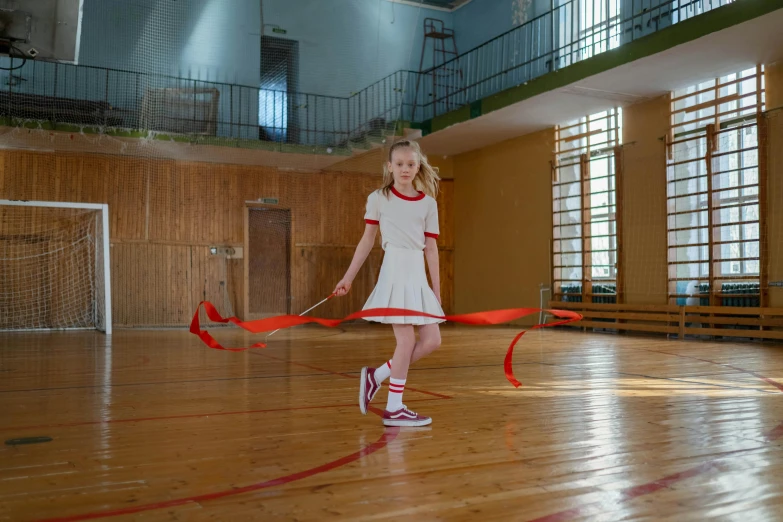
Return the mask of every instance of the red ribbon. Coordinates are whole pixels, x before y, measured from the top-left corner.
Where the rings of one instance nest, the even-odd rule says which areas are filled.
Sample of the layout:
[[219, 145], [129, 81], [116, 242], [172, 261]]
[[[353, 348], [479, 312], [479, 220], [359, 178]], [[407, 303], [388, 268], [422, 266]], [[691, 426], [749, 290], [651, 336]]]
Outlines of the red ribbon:
[[[543, 310], [536, 308], [524, 308], [490, 311], [448, 316], [439, 316], [418, 311], [394, 308], [377, 308], [356, 312], [342, 319], [330, 319], [285, 315], [249, 321], [243, 321], [235, 317], [223, 318], [209, 301], [202, 301], [197, 309], [190, 326], [190, 332], [196, 335], [210, 348], [231, 351], [242, 351], [252, 348], [265, 348], [267, 344], [259, 342], [245, 348], [226, 348], [221, 345], [206, 331], [201, 329], [199, 319], [199, 309], [203, 306], [209, 319], [214, 322], [223, 323], [230, 322], [252, 333], [262, 333], [307, 324], [316, 323], [329, 328], [334, 328], [344, 322], [360, 318], [377, 317], [424, 317], [444, 320], [467, 325], [499, 325]], [[532, 329], [562, 325], [583, 319], [582, 315], [572, 311], [551, 309], [545, 311], [563, 320], [551, 323], [534, 325]], [[505, 376], [516, 388], [522, 385], [514, 376], [512, 365], [513, 349], [525, 332], [521, 331], [512, 341], [507, 351], [504, 361]]]

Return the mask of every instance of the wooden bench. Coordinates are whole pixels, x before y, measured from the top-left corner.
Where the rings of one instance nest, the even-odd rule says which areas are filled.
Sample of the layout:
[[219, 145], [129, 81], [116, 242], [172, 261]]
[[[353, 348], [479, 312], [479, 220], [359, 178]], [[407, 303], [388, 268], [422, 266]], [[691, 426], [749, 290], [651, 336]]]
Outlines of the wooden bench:
[[572, 302], [550, 301], [547, 306], [552, 309], [559, 309], [576, 311], [583, 315], [584, 320], [567, 324], [567, 326], [593, 330], [598, 329], [655, 333], [674, 335], [683, 340], [686, 335], [722, 337], [735, 337], [774, 340], [783, 340], [783, 308], [733, 307], [720, 307], [664, 305], [601, 304]]
[[583, 315], [584, 320], [567, 324], [567, 326], [595, 329], [605, 329], [623, 331], [635, 331], [656, 333], [679, 334], [680, 307], [675, 305], [642, 305], [608, 304], [551, 301], [547, 304], [550, 308], [576, 311]]
[[682, 328], [684, 335], [704, 335], [724, 337], [746, 337], [762, 339], [783, 340], [783, 308], [733, 307], [685, 306], [683, 311]]

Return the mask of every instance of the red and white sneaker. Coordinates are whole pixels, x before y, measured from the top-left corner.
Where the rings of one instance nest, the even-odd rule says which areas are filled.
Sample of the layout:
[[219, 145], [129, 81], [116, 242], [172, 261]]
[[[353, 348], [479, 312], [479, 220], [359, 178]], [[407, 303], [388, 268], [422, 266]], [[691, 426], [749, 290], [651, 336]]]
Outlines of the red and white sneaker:
[[404, 405], [400, 410], [394, 412], [384, 411], [383, 418], [383, 425], [388, 426], [412, 427], [425, 426], [431, 424], [433, 420], [429, 417], [423, 416], [411, 411]]
[[368, 406], [380, 388], [380, 386], [376, 381], [374, 374], [375, 374], [375, 368], [363, 367], [361, 371], [360, 383], [359, 404], [360, 410], [363, 415], [367, 415]]

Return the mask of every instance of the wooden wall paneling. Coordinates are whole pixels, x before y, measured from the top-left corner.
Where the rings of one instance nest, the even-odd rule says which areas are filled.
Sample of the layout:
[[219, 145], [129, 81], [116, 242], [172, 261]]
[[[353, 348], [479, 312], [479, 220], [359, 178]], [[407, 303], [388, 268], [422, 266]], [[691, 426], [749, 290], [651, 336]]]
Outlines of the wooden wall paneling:
[[[200, 249], [192, 247], [187, 247], [190, 259], [191, 269], [190, 283], [187, 289], [188, 295], [188, 300], [194, 310], [198, 303], [205, 299], [209, 283], [206, 279], [207, 277], [206, 270], [207, 268], [205, 260]], [[200, 313], [200, 320], [202, 324], [209, 324], [210, 322], [207, 318], [203, 310]], [[213, 302], [221, 314], [225, 314], [225, 310], [221, 309], [221, 302]]]
[[243, 212], [243, 249], [242, 272], [242, 281], [241, 286], [243, 290], [242, 299], [242, 308], [245, 315], [241, 317], [246, 317], [249, 311], [250, 306], [249, 301], [249, 290], [250, 286], [249, 275], [250, 264], [249, 251], [249, 227], [248, 227], [250, 207], [246, 205], [243, 205], [242, 214]]
[[292, 313], [296, 314], [300, 313], [308, 308], [306, 303], [310, 294], [315, 292], [313, 288], [315, 285], [315, 274], [311, 266], [313, 260], [310, 247], [298, 246], [294, 243], [292, 248], [291, 265], [291, 276], [292, 280], [291, 291], [292, 295], [291, 306]]
[[243, 232], [244, 222], [242, 213], [244, 206], [244, 200], [241, 198], [245, 195], [240, 192], [240, 180], [243, 173], [238, 169], [227, 179], [225, 187], [226, 192], [225, 196], [226, 200], [224, 210], [227, 218], [224, 236], [226, 244], [239, 246], [243, 244]]
[[[292, 296], [292, 313], [297, 314], [301, 313], [329, 295], [333, 289], [326, 289], [331, 285], [324, 280], [324, 247], [318, 246], [300, 246], [294, 248], [294, 254], [292, 258], [292, 277], [293, 281]], [[333, 303], [329, 303], [317, 311], [319, 316], [332, 309]]]
[[440, 235], [438, 243], [441, 248], [454, 248], [454, 180], [442, 180], [440, 184], [440, 192], [437, 199], [438, 204]]
[[0, 196], [4, 197], [6, 193], [10, 188], [10, 184], [9, 177], [6, 172], [9, 154], [6, 152], [0, 152]]
[[[213, 169], [207, 170], [194, 169], [191, 163], [176, 162], [173, 166], [176, 183], [176, 189], [171, 208], [167, 210], [176, 215], [176, 220], [178, 224], [176, 240], [185, 243], [195, 244], [201, 242], [200, 230], [207, 226], [212, 214], [214, 200], [217, 196], [208, 185], [208, 180]], [[212, 201], [207, 202], [202, 195], [211, 191]], [[214, 170], [220, 169], [221, 165], [216, 165]], [[194, 278], [196, 273], [194, 267]]]
[[193, 244], [203, 244], [211, 238], [217, 241], [214, 231], [214, 225], [217, 207], [221, 205], [221, 196], [216, 190], [215, 181], [222, 176], [225, 169], [225, 165], [216, 165], [214, 169], [198, 169], [189, 163], [178, 163], [176, 167], [181, 169], [180, 175], [186, 178], [181, 196], [189, 203], [186, 207], [179, 206], [176, 211], [181, 214], [182, 228], [182, 241]]
[[[230, 298], [230, 293], [229, 289], [231, 285], [228, 280], [228, 269], [229, 261], [225, 256], [211, 255], [208, 247], [202, 246], [192, 246], [190, 250], [192, 261], [192, 273], [190, 291], [190, 301], [194, 310], [198, 303], [204, 300], [209, 301], [214, 304], [222, 316], [235, 315], [234, 305]], [[209, 324], [206, 314], [202, 311], [202, 320], [205, 324]]]
[[216, 179], [216, 194], [219, 194], [220, 204], [216, 209], [215, 232], [215, 236], [222, 244], [227, 245], [232, 243], [232, 213], [230, 210], [230, 206], [233, 200], [233, 191], [236, 187], [236, 181], [240, 175], [238, 166], [230, 166], [226, 175], [220, 178]]
[[178, 170], [178, 177], [182, 180], [180, 193], [174, 203], [186, 202], [185, 206], [177, 205], [174, 210], [179, 214], [180, 225], [180, 241], [193, 244], [202, 244], [212, 238], [218, 240], [213, 231], [213, 226], [220, 200], [220, 194], [216, 192], [214, 182], [222, 173], [225, 169], [225, 165], [217, 165], [212, 169], [200, 169], [192, 163], [185, 163], [177, 162], [174, 168]]
[[44, 200], [49, 198], [51, 193], [51, 186], [48, 181], [49, 181], [50, 172], [54, 162], [54, 156], [37, 156], [32, 158], [32, 162], [35, 175], [35, 180], [32, 189], [32, 199], [37, 200]]
[[[52, 168], [50, 172], [51, 180], [49, 187], [49, 193], [45, 200], [59, 200], [67, 194], [74, 201], [85, 201], [82, 191], [82, 170], [84, 161], [90, 159], [74, 155], [64, 154], [63, 155], [54, 155]], [[100, 179], [100, 176], [90, 176], [94, 179]]]
[[[327, 296], [347, 269], [364, 227], [363, 216], [367, 195], [381, 184], [378, 175], [282, 171], [267, 167], [206, 164], [158, 159], [76, 153], [56, 154], [25, 151], [1, 151], [0, 162], [0, 197], [15, 199], [84, 200], [109, 203], [112, 246], [111, 258], [115, 325], [120, 326], [152, 326], [187, 325], [198, 302], [207, 294], [239, 316], [244, 311], [244, 260], [228, 260], [208, 255], [208, 245], [243, 246], [245, 201], [277, 196], [281, 207], [291, 207], [291, 271], [292, 311], [303, 310]], [[376, 283], [383, 255], [378, 243], [358, 276], [350, 297], [332, 302], [321, 312], [332, 318], [360, 309]], [[452, 221], [453, 183], [444, 182], [439, 202], [441, 225], [441, 247], [448, 249], [453, 242]], [[441, 252], [442, 294], [446, 303], [453, 284], [452, 253]]]
[[[33, 189], [36, 186], [37, 172], [35, 160], [39, 155], [48, 155], [45, 153], [36, 154], [25, 151], [6, 151], [0, 152], [5, 159], [3, 163], [3, 181], [0, 185], [2, 192], [0, 195], [3, 199], [23, 199], [32, 200], [36, 198]], [[54, 154], [48, 153], [49, 156]]]
[[[112, 294], [112, 312], [113, 320], [116, 326], [127, 325], [129, 321], [130, 307], [126, 304], [130, 300], [133, 287], [131, 283], [135, 280], [135, 269], [138, 265], [131, 260], [132, 250], [129, 245], [124, 245], [116, 242], [111, 247], [110, 263]], [[138, 280], [136, 280], [136, 287], [140, 286]]]
[[[167, 272], [162, 280], [158, 280], [159, 286], [163, 291], [157, 290], [161, 293], [160, 300], [166, 304], [165, 317], [168, 324], [189, 324], [198, 302], [194, 302], [190, 296], [189, 292], [192, 287], [194, 279], [194, 265], [192, 247], [173, 245], [153, 245], [154, 250], [163, 251], [167, 264]], [[154, 321], [154, 316], [149, 319]]]
[[[100, 171], [104, 181], [102, 188], [103, 193], [96, 202], [109, 204], [110, 230], [111, 238], [131, 240], [146, 240], [148, 213], [148, 181], [150, 174], [149, 161], [135, 159], [119, 161], [115, 158], [107, 157], [104, 163], [107, 167]], [[96, 176], [95, 172], [89, 170], [90, 163], [82, 163], [83, 177]], [[63, 198], [68, 196], [64, 193]]]
[[352, 173], [346, 174], [341, 173], [332, 176], [331, 180], [322, 185], [322, 195], [324, 211], [321, 216], [324, 226], [323, 244], [330, 245], [344, 245], [351, 244], [356, 245], [360, 239], [365, 225], [363, 219], [366, 199], [370, 192], [365, 192], [364, 181], [366, 175]]
[[191, 250], [190, 246], [134, 243], [114, 243], [111, 256], [112, 300], [114, 321], [117, 326], [176, 326], [188, 324], [195, 310], [196, 303], [192, 303], [191, 284]]
[[[104, 185], [100, 184], [101, 181], [106, 181], [108, 177], [105, 166], [108, 162], [108, 158], [84, 157], [72, 154], [56, 154], [53, 172], [54, 177], [50, 200], [57, 200], [68, 201], [65, 197], [70, 197], [72, 201], [107, 203], [107, 191]], [[90, 166], [85, 169], [85, 162]]]
[[439, 252], [441, 288], [441, 297], [443, 310], [448, 315], [454, 313], [454, 250], [442, 249]]
[[241, 318], [246, 317], [246, 311], [244, 297], [245, 280], [244, 275], [244, 258], [242, 259], [233, 259], [227, 260], [227, 282], [230, 301], [236, 315]]
[[146, 184], [149, 188], [145, 199], [148, 203], [148, 240], [153, 241], [176, 241], [178, 225], [176, 214], [173, 210], [175, 198], [177, 180], [174, 162], [163, 160], [150, 163], [147, 172], [149, 179]]
[[332, 210], [323, 196], [323, 186], [330, 184], [322, 175], [298, 173], [280, 173], [281, 185], [285, 188], [282, 193], [280, 204], [291, 209], [292, 227], [292, 239], [293, 245], [302, 244], [321, 244], [323, 241], [324, 215]]

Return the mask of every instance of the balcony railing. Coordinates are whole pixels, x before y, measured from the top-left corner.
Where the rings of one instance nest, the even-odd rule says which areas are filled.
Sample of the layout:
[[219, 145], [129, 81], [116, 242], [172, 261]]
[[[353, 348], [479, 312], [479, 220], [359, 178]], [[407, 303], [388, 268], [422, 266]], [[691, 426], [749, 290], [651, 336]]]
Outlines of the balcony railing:
[[641, 38], [669, 26], [730, 3], [733, 0], [668, 0], [578, 0], [556, 1], [554, 9], [504, 33], [438, 66], [420, 73], [418, 91], [410, 118], [414, 121], [423, 121], [524, 83]]
[[[487, 42], [439, 66], [423, 72], [398, 71], [348, 97], [334, 97], [308, 93], [279, 91], [250, 86], [197, 80], [113, 69], [30, 60], [20, 68], [0, 71], [0, 116], [86, 126], [113, 127], [200, 136], [291, 143], [321, 147], [362, 146], [367, 140], [393, 130], [398, 120], [423, 121], [615, 48], [674, 24], [731, 2], [727, 0], [670, 1], [648, 0], [572, 0], [557, 3], [554, 9]], [[7, 69], [20, 65], [20, 59], [1, 58], [0, 64]]]

